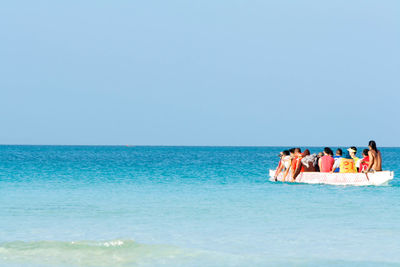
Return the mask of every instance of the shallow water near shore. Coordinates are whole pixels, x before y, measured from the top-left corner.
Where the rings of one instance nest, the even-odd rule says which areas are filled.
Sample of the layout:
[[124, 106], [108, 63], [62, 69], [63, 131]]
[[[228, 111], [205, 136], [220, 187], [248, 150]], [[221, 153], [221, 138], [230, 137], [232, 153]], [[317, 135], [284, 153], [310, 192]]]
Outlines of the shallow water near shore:
[[[395, 179], [387, 186], [371, 186], [361, 187], [276, 183], [268, 181], [268, 170], [276, 167], [278, 154], [282, 147], [147, 147], [89, 146], [0, 146], [0, 266], [8, 266], [176, 266], [284, 266], [288, 265], [309, 266], [331, 265], [400, 266], [400, 196], [400, 148], [382, 148], [383, 168], [395, 171]], [[310, 148], [311, 152], [319, 152], [322, 148]]]

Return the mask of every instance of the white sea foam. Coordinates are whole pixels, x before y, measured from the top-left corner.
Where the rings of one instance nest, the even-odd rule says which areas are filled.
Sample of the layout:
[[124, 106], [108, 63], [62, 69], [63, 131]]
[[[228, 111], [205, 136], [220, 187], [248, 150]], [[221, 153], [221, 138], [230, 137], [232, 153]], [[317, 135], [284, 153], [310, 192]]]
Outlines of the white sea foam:
[[165, 245], [149, 245], [139, 244], [131, 240], [111, 240], [102, 242], [92, 241], [75, 241], [71, 242], [57, 241], [47, 241], [25, 242], [20, 241], [12, 242], [8, 242], [0, 244], [0, 258], [3, 262], [14, 263], [31, 263], [36, 264], [59, 265], [65, 264], [76, 266], [122, 266], [134, 264], [144, 264], [149, 263], [154, 264], [161, 261], [164, 262], [169, 259], [193, 257], [196, 253], [186, 251], [177, 247]]

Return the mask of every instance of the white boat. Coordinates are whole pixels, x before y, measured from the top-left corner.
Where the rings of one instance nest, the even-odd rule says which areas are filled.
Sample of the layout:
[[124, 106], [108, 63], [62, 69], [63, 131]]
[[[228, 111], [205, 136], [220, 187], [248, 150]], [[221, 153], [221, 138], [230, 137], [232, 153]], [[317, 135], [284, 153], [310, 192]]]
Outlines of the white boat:
[[[299, 174], [296, 178], [294, 182], [299, 183], [319, 184], [342, 185], [350, 185], [361, 186], [376, 185], [374, 186], [383, 185], [387, 185], [389, 181], [394, 178], [394, 171], [379, 171], [381, 172], [367, 173], [332, 173], [310, 172], [303, 172]], [[269, 173], [270, 177], [269, 181], [274, 181], [275, 170], [270, 170]], [[283, 177], [282, 173], [277, 176], [277, 181], [282, 181]], [[288, 175], [285, 182], [291, 182], [291, 177]]]

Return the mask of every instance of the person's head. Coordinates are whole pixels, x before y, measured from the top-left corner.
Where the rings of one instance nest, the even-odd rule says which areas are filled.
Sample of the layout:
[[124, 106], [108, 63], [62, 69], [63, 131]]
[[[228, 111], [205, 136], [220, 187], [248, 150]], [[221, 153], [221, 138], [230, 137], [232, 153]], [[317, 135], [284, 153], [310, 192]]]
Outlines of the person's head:
[[294, 156], [295, 150], [295, 148], [290, 148], [292, 149], [289, 149], [290, 156]]
[[325, 147], [324, 150], [324, 154], [326, 155], [330, 155], [332, 151], [329, 147]]
[[376, 142], [372, 140], [370, 140], [368, 145], [370, 150], [372, 150], [377, 151]]
[[283, 151], [282, 152], [283, 156], [288, 156], [290, 154], [289, 151], [290, 150], [285, 150]]
[[317, 155], [318, 158], [320, 158], [324, 156], [324, 153], [323, 152], [319, 152]]
[[347, 149], [347, 150], [349, 153], [351, 157], [355, 157], [357, 152], [357, 148], [353, 146]]
[[346, 150], [342, 157], [346, 159], [352, 159], [352, 157], [351, 157], [349, 152], [347, 151]]
[[295, 148], [294, 152], [295, 154], [296, 155], [302, 154], [301, 153], [301, 149], [299, 148]]
[[336, 151], [336, 156], [342, 156], [343, 154], [343, 153], [342, 149], [338, 148]]
[[310, 151], [308, 149], [304, 150], [304, 152], [302, 154], [303, 157], [310, 155]]
[[369, 156], [368, 155], [369, 150], [368, 149], [364, 149], [362, 153], [363, 156], [365, 157]]

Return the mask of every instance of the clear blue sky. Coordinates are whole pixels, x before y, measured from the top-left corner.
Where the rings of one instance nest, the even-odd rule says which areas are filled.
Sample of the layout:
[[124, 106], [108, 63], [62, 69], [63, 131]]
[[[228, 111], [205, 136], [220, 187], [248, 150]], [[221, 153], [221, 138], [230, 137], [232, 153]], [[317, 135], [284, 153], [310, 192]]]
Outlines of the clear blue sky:
[[156, 1], [17, 1], [3, 1], [0, 10], [0, 100], [0, 144], [97, 144], [170, 145], [365, 145], [373, 137], [380, 146], [400, 146], [400, 1], [347, 1], [254, 1], [250, 0]]

